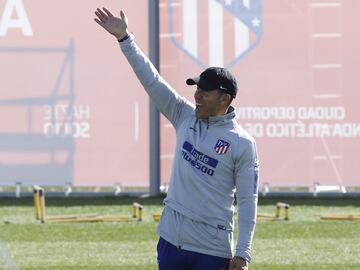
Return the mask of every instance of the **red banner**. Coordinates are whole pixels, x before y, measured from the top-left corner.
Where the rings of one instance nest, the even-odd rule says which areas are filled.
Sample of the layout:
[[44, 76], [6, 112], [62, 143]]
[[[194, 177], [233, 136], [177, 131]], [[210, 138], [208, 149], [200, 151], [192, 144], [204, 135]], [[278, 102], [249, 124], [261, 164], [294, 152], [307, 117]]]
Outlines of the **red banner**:
[[[234, 104], [237, 112], [238, 122], [256, 138], [259, 151], [262, 183], [267, 182], [273, 186], [312, 186], [316, 183], [327, 185], [359, 186], [360, 114], [358, 107], [360, 79], [356, 71], [360, 63], [360, 55], [355, 53], [360, 45], [360, 35], [356, 25], [358, 20], [357, 11], [360, 7], [359, 1], [268, 1], [246, 0], [180, 1], [162, 1], [161, 10], [161, 73], [181, 94], [192, 100], [194, 89], [185, 85], [186, 78], [199, 75], [206, 65], [228, 66], [237, 78], [240, 90]], [[164, 118], [161, 135], [162, 141], [163, 181], [168, 180], [174, 145], [174, 133]]]
[[124, 185], [139, 186], [148, 185], [148, 98], [122, 54], [116, 41], [93, 21], [95, 8], [105, 6], [118, 14], [120, 8], [125, 9], [131, 21], [131, 30], [137, 34], [137, 42], [146, 52], [148, 47], [147, 23], [148, 19], [147, 1], [138, 1], [144, 8], [136, 8], [128, 1], [62, 1], [28, 0], [0, 0], [0, 63], [1, 75], [0, 98], [0, 185], [12, 185], [18, 181], [24, 184], [61, 185], [67, 182], [78, 185], [106, 186], [119, 182]]
[[[261, 181], [274, 186], [311, 186], [315, 183], [354, 186], [359, 186], [360, 116], [358, 107], [360, 78], [357, 74], [360, 58], [356, 52], [360, 44], [356, 12], [360, 7], [359, 1], [277, 1], [245, 0], [161, 0], [160, 7], [161, 74], [178, 92], [193, 101], [194, 88], [185, 85], [186, 78], [199, 75], [206, 66], [227, 66], [237, 78], [240, 90], [234, 104], [240, 124], [256, 138], [261, 162]], [[119, 49], [116, 41], [93, 21], [95, 8], [105, 5], [115, 13], [124, 8], [129, 18], [129, 28], [136, 36], [137, 42], [146, 53], [148, 48], [148, 16], [147, 1], [138, 1], [135, 5], [127, 1], [89, 1], [85, 3], [77, 1], [0, 0], [0, 185], [12, 185], [16, 182], [27, 184], [61, 185], [67, 182], [77, 185], [111, 185], [118, 182], [125, 186], [148, 186], [148, 98]], [[161, 165], [162, 183], [169, 182], [176, 134], [170, 124], [162, 117], [161, 134]]]

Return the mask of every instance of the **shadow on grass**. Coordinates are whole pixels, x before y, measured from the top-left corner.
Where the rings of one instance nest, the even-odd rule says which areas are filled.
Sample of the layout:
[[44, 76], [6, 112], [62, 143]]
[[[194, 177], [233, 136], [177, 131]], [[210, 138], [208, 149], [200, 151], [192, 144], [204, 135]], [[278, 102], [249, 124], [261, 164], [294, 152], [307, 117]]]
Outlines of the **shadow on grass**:
[[[91, 205], [95, 206], [118, 205], [130, 205], [134, 202], [137, 202], [143, 205], [162, 205], [163, 203], [164, 197], [143, 198], [129, 197], [118, 197], [111, 196], [107, 197], [95, 197], [91, 198], [87, 197], [46, 197], [46, 205], [55, 207], [72, 206], [78, 206]], [[34, 204], [33, 198], [29, 197], [23, 198], [0, 198], [0, 206], [33, 206]]]
[[[75, 206], [92, 205], [96, 206], [117, 205], [127, 205], [131, 204], [135, 201], [143, 205], [163, 205], [164, 196], [147, 198], [129, 197], [121, 197], [110, 196], [106, 197], [46, 197], [46, 206]], [[279, 201], [288, 203], [293, 206], [295, 205], [328, 206], [360, 206], [360, 198], [351, 198], [347, 197], [343, 198], [333, 198], [329, 197], [313, 198], [305, 197], [307, 198], [301, 198], [287, 197], [281, 196], [283, 197], [259, 197], [259, 205], [274, 205]], [[0, 206], [33, 206], [33, 200], [31, 197], [17, 198], [0, 198]]]
[[305, 197], [303, 198], [299, 197], [297, 198], [280, 196], [282, 197], [259, 197], [259, 205], [274, 205], [278, 202], [285, 202], [291, 205], [298, 205], [319, 206], [360, 206], [360, 197], [335, 197], [337, 198], [331, 197]]

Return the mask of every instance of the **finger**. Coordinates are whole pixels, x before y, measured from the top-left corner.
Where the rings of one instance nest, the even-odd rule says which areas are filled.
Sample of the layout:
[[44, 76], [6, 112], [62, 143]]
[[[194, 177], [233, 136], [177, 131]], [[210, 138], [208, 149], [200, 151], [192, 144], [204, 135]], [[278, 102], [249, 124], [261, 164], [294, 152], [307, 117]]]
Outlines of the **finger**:
[[97, 10], [100, 15], [101, 15], [103, 19], [107, 19], [108, 17], [102, 10], [98, 8]]
[[103, 9], [109, 17], [114, 17], [114, 16], [109, 10], [104, 7]]
[[103, 24], [105, 21], [105, 19], [100, 15], [102, 14], [99, 14], [96, 10], [95, 15], [96, 15], [98, 20], [100, 20]]
[[99, 24], [99, 25], [105, 29], [105, 26], [104, 25], [99, 19], [95, 18], [94, 21]]
[[102, 23], [106, 23], [107, 21], [107, 19], [102, 16], [98, 13], [96, 13], [96, 14], [98, 18]]
[[120, 14], [121, 19], [125, 20], [126, 16], [123, 10], [122, 11], [121, 9]]
[[103, 22], [106, 22], [107, 20], [106, 16], [105, 18], [98, 10], [94, 12], [96, 13], [95, 14], [99, 19], [100, 20]]

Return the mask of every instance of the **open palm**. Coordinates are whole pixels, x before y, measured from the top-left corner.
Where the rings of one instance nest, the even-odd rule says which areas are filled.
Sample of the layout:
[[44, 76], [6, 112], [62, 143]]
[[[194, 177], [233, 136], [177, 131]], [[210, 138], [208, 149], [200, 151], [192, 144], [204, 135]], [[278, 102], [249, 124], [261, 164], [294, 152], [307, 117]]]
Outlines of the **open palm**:
[[120, 13], [120, 17], [115, 17], [107, 8], [100, 9], [98, 7], [94, 14], [98, 17], [94, 19], [97, 23], [111, 34], [115, 36], [118, 40], [123, 38], [124, 37], [128, 34], [128, 20], [125, 14], [121, 9]]

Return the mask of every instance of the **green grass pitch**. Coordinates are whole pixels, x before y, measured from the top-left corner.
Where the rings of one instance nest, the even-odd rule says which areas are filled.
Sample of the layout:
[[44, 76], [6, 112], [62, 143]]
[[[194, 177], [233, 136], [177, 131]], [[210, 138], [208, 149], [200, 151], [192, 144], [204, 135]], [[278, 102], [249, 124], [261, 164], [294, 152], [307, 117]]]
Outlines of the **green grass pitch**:
[[[153, 221], [151, 214], [162, 210], [162, 199], [139, 199], [115, 197], [103, 198], [68, 198], [47, 198], [47, 215], [94, 213], [106, 215], [132, 215], [131, 205], [134, 200], [144, 205], [144, 222], [116, 223], [49, 224], [41, 224], [35, 220], [32, 198], [9, 199], [0, 198], [0, 269], [77, 269], [156, 269], [156, 245], [158, 237], [155, 232], [157, 223]], [[310, 198], [304, 199], [284, 198], [280, 199], [260, 198], [258, 214], [275, 214], [275, 202], [284, 201], [290, 204], [290, 221], [258, 221], [253, 244], [253, 260], [250, 266], [250, 270], [307, 270], [360, 269], [360, 221], [320, 221], [319, 214], [360, 214], [360, 199], [340, 199]]]

